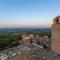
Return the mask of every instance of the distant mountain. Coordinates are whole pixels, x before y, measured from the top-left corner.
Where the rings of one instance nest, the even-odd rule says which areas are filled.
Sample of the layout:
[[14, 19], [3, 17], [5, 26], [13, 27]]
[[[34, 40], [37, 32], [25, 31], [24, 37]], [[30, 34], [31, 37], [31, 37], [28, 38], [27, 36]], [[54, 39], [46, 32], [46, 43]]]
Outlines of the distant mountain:
[[34, 29], [35, 31], [35, 29], [40, 30], [47, 30], [52, 28], [0, 28], [0, 30], [30, 30]]

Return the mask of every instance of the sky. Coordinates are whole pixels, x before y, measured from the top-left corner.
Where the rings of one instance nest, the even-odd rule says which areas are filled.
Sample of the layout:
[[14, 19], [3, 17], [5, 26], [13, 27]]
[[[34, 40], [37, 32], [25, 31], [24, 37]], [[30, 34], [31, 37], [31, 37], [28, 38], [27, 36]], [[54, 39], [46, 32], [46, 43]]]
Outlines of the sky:
[[53, 19], [54, 18], [59, 15], [60, 15], [60, 0], [0, 0], [0, 28], [13, 28], [18, 27], [16, 28], [23, 27], [51, 27]]

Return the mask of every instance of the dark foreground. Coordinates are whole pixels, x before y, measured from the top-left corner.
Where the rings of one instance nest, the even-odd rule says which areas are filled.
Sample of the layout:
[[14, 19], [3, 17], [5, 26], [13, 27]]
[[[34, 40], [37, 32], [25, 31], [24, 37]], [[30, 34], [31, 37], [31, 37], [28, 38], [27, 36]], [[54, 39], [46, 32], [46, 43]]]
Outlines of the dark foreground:
[[0, 60], [60, 60], [60, 56], [58, 56], [54, 53], [50, 50], [52, 49], [46, 48], [48, 49], [44, 49], [44, 47], [33, 43], [34, 44], [26, 43], [24, 44], [23, 44], [19, 46], [14, 47], [7, 50], [3, 51], [0, 52]]

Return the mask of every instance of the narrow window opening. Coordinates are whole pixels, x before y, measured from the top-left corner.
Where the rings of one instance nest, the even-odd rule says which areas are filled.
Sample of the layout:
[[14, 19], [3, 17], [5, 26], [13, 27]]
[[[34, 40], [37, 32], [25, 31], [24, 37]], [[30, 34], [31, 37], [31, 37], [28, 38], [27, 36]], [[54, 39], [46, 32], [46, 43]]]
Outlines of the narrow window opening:
[[59, 20], [57, 18], [56, 23], [59, 23]]

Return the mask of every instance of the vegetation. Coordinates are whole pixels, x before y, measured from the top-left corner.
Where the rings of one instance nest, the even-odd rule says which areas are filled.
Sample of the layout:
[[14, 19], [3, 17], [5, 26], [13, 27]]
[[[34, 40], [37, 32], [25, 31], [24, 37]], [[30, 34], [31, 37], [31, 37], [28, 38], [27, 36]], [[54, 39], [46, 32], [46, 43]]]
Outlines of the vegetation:
[[26, 33], [29, 34], [35, 34], [33, 35], [37, 34], [41, 36], [48, 35], [46, 36], [51, 37], [51, 29], [35, 29]]
[[[13, 33], [8, 32], [4, 31], [6, 32], [0, 32], [0, 50], [1, 50], [13, 47], [17, 45], [19, 45], [18, 35], [16, 35]], [[6, 34], [3, 33], [7, 32], [6, 33]]]
[[37, 34], [41, 36], [46, 35], [50, 37], [51, 37], [51, 30], [49, 29], [45, 30], [47, 29], [40, 29], [42, 30], [38, 29], [32, 29], [28, 30], [30, 29], [26, 30], [26, 29], [22, 31], [20, 30], [7, 30], [3, 31], [5, 30], [0, 30], [0, 50], [8, 49], [9, 48], [19, 45], [19, 40], [22, 40], [20, 39], [21, 33], [25, 33], [24, 32], [28, 34]]

